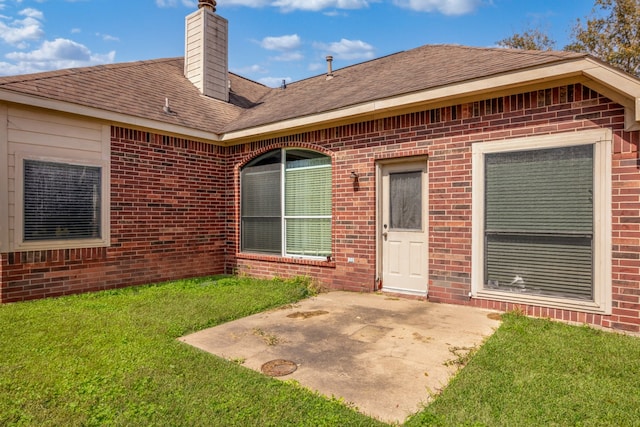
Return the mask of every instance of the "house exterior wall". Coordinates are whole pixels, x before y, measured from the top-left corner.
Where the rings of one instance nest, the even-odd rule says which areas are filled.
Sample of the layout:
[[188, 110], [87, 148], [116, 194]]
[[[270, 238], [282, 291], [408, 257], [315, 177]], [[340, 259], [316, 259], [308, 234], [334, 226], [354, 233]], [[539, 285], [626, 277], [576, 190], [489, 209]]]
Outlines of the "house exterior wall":
[[226, 198], [224, 157], [217, 147], [208, 144], [114, 127], [110, 130], [111, 195], [111, 245], [104, 247], [2, 252], [0, 256], [1, 302], [8, 302], [106, 289], [224, 272], [225, 240], [225, 214], [224, 207]]
[[[428, 299], [435, 302], [463, 304], [501, 310], [520, 310], [528, 314], [585, 323], [629, 331], [640, 332], [640, 176], [638, 167], [640, 132], [624, 132], [624, 108], [584, 86], [575, 84], [413, 112], [399, 116], [346, 125], [228, 147], [223, 147], [112, 126], [109, 137], [111, 193], [110, 246], [26, 251], [7, 250], [5, 241], [0, 237], [0, 298], [3, 303], [218, 273], [237, 273], [260, 277], [308, 275], [329, 288], [355, 291], [378, 290], [377, 244], [376, 164], [383, 161], [428, 156], [429, 264]], [[468, 297], [472, 287], [472, 145], [484, 142], [601, 128], [612, 130], [611, 263], [611, 314], [592, 313]], [[284, 146], [316, 150], [332, 157], [333, 190], [332, 235], [332, 257], [325, 260], [294, 259], [240, 252], [240, 169], [259, 154]], [[0, 188], [0, 201], [16, 204], [7, 189]], [[8, 151], [8, 131], [0, 136], [0, 150]], [[350, 177], [352, 170], [360, 176], [356, 186]], [[0, 105], [0, 114], [9, 115], [9, 109]]]
[[[0, 174], [2, 181], [0, 185], [0, 252], [23, 249], [26, 245], [34, 249], [41, 249], [34, 245], [28, 245], [21, 241], [21, 229], [22, 206], [16, 202], [20, 194], [22, 182], [20, 175], [22, 159], [31, 159], [88, 163], [102, 166], [106, 171], [105, 178], [108, 183], [109, 155], [109, 126], [93, 121], [88, 121], [61, 114], [53, 114], [43, 110], [22, 108], [14, 105], [0, 105], [0, 119], [4, 125], [0, 130], [0, 155], [5, 154], [2, 158], [7, 162], [6, 167]], [[104, 201], [108, 207], [108, 197]]]
[[[234, 192], [238, 203], [239, 180], [238, 171], [241, 166], [260, 153], [276, 147], [302, 147], [326, 152], [333, 156], [333, 229], [334, 249], [331, 261], [305, 261], [239, 253], [239, 208], [234, 211], [236, 228], [230, 236], [236, 253], [237, 272], [260, 276], [289, 276], [303, 274], [311, 276], [329, 288], [371, 292], [377, 287], [376, 248], [376, 163], [387, 159], [428, 155], [429, 235], [429, 272], [428, 297], [430, 301], [472, 305], [501, 310], [522, 310], [528, 314], [591, 324], [636, 332], [640, 330], [640, 178], [637, 164], [640, 132], [624, 132], [624, 112], [621, 106], [580, 84], [576, 84], [495, 98], [295, 135], [233, 147], [230, 160], [236, 167]], [[612, 289], [611, 314], [588, 313], [563, 309], [470, 298], [472, 266], [472, 144], [528, 136], [555, 134], [607, 127], [613, 131], [612, 180], [612, 274], [610, 285]], [[360, 174], [359, 188], [355, 189], [349, 177], [351, 170]]]

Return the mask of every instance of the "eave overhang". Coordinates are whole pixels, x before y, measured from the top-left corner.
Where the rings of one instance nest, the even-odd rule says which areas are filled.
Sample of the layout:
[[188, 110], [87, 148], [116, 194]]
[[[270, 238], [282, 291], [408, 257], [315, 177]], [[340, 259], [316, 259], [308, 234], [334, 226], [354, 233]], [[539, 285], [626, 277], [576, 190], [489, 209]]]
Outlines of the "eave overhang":
[[19, 93], [4, 89], [0, 89], [0, 102], [5, 102], [23, 105], [31, 107], [39, 108], [96, 119], [113, 124], [119, 124], [147, 130], [154, 132], [162, 132], [184, 138], [197, 140], [210, 143], [219, 143], [221, 139], [220, 135], [215, 133], [186, 126], [182, 126], [159, 120], [144, 118], [82, 105], [64, 101], [57, 100]]
[[471, 80], [455, 84], [358, 104], [344, 108], [244, 129], [226, 132], [220, 140], [226, 145], [234, 145], [251, 141], [343, 124], [355, 120], [372, 120], [423, 109], [469, 102], [482, 99], [489, 95], [493, 97], [517, 93], [520, 89], [535, 90], [563, 84], [582, 83], [608, 97], [625, 108], [625, 131], [640, 130], [640, 80], [587, 57], [575, 60]]
[[122, 125], [220, 145], [227, 146], [341, 125], [355, 121], [373, 120], [411, 112], [474, 101], [517, 93], [525, 89], [529, 91], [552, 87], [557, 85], [582, 83], [624, 107], [625, 111], [625, 131], [640, 130], [640, 80], [606, 65], [590, 57], [583, 57], [553, 64], [480, 78], [352, 105], [347, 107], [279, 121], [258, 126], [218, 133], [159, 120], [135, 116], [29, 94], [25, 94], [0, 88], [0, 101], [56, 111], [100, 120], [113, 124]]

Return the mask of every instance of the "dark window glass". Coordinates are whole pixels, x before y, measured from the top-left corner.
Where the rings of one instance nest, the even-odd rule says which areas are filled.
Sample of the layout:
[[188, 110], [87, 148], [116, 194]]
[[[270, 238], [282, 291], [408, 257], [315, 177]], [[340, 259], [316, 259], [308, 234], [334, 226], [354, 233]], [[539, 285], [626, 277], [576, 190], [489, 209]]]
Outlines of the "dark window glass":
[[485, 286], [490, 289], [578, 299], [593, 300], [593, 144], [569, 147], [489, 154], [485, 155]]
[[390, 207], [390, 225], [391, 229], [413, 230], [422, 230], [422, 171], [413, 172], [393, 173], [389, 175]]
[[97, 167], [29, 160], [24, 160], [24, 241], [59, 240], [97, 238], [101, 238], [101, 168]]
[[319, 153], [305, 150], [292, 149], [271, 151], [253, 160], [244, 167], [241, 173], [241, 251], [280, 254], [295, 256], [331, 256], [331, 159]]

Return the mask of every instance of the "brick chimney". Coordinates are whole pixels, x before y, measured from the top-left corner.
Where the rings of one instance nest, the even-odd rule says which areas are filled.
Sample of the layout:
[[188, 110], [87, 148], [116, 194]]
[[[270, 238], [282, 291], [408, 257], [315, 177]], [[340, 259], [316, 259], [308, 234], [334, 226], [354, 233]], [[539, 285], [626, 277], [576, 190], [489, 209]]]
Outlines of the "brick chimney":
[[186, 17], [185, 34], [185, 63], [184, 74], [200, 91], [203, 95], [227, 102], [229, 98], [228, 77], [228, 21], [216, 14], [216, 0], [199, 0], [198, 10]]

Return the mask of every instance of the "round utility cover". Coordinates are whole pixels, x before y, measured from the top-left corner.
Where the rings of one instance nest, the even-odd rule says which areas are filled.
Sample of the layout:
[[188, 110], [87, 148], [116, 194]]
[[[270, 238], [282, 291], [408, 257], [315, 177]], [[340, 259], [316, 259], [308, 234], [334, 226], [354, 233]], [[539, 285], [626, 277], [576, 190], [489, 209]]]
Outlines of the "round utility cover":
[[292, 361], [281, 359], [277, 359], [264, 363], [261, 367], [261, 371], [265, 374], [274, 377], [289, 375], [297, 370], [297, 364]]

